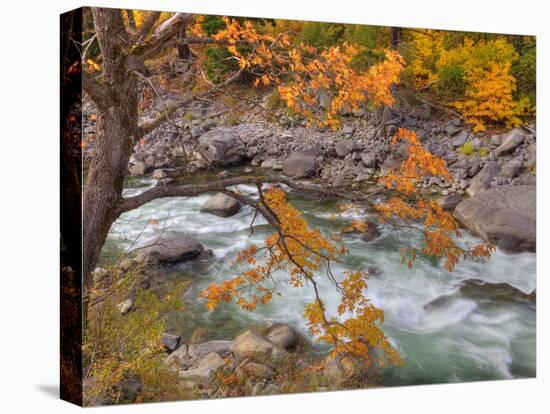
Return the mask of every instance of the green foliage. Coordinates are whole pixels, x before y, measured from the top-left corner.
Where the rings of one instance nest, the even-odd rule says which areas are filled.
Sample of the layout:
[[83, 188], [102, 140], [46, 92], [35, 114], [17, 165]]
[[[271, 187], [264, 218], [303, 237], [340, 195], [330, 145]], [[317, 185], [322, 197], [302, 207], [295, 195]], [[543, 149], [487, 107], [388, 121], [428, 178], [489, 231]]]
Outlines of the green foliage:
[[301, 34], [301, 37], [304, 42], [315, 47], [328, 47], [341, 42], [345, 31], [345, 25], [341, 24], [318, 22], [306, 22], [303, 27]]
[[520, 56], [518, 60], [513, 63], [511, 73], [516, 79], [517, 93], [518, 97], [527, 97], [532, 105], [536, 105], [536, 46], [535, 42], [523, 42], [520, 46]]
[[219, 82], [228, 74], [238, 70], [238, 65], [236, 60], [232, 59], [232, 55], [226, 48], [217, 46], [208, 46], [205, 50], [203, 65], [206, 74], [212, 82]]
[[[144, 290], [138, 288], [142, 270], [138, 267], [124, 273], [115, 265], [107, 268], [107, 275], [100, 281], [95, 281], [84, 334], [83, 353], [85, 376], [84, 399], [86, 405], [111, 404], [122, 402], [118, 384], [126, 378], [138, 378], [143, 385], [143, 392], [138, 395], [138, 401], [181, 399], [186, 398], [185, 393], [179, 389], [177, 376], [169, 370], [163, 362], [165, 355], [162, 349], [161, 338], [164, 328], [164, 318], [168, 313], [182, 308], [181, 298], [185, 283], [168, 283], [162, 291]], [[130, 297], [134, 297], [130, 313], [122, 315], [119, 305]], [[154, 396], [146, 393], [155, 388]]]
[[486, 147], [483, 147], [478, 150], [478, 153], [481, 158], [485, 157], [490, 154], [490, 149]]
[[472, 141], [467, 141], [459, 147], [457, 151], [461, 154], [462, 154], [469, 157], [476, 153], [476, 148]]
[[439, 97], [446, 102], [450, 102], [459, 99], [464, 96], [467, 87], [467, 83], [464, 77], [464, 71], [461, 65], [455, 64], [450, 64], [441, 68], [438, 72], [438, 80], [435, 85], [435, 89]]
[[346, 25], [345, 30], [344, 36], [346, 41], [371, 49], [379, 48], [380, 46], [378, 43], [378, 34], [381, 28], [376, 26], [358, 25]]

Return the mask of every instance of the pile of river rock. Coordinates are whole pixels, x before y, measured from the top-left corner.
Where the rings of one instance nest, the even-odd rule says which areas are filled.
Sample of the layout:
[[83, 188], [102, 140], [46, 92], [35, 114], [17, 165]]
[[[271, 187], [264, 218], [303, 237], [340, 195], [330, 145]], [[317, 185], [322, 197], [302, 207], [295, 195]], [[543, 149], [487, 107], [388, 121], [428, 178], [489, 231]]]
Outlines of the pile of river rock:
[[[131, 175], [139, 176], [148, 175], [157, 180], [158, 185], [171, 185], [175, 180], [171, 177], [182, 173], [210, 169], [226, 175], [226, 170], [239, 165], [249, 165], [271, 170], [275, 173], [296, 179], [318, 180], [328, 186], [358, 188], [374, 184], [379, 176], [405, 159], [407, 152], [403, 145], [391, 145], [391, 139], [399, 126], [414, 130], [424, 146], [434, 154], [445, 160], [454, 179], [452, 183], [446, 183], [436, 177], [428, 177], [418, 184], [420, 190], [440, 197], [440, 206], [451, 212], [466, 227], [476, 234], [493, 242], [508, 252], [534, 251], [536, 247], [535, 233], [536, 177], [536, 133], [534, 125], [520, 127], [501, 133], [474, 133], [457, 118], [433, 110], [426, 104], [410, 108], [397, 107], [381, 109], [373, 112], [355, 111], [343, 117], [342, 129], [335, 131], [310, 128], [298, 123], [267, 123], [252, 104], [236, 126], [217, 103], [199, 102], [189, 108], [176, 113], [173, 119], [145, 137], [135, 148], [128, 167]], [[84, 135], [94, 134], [94, 106], [88, 102], [84, 107]], [[143, 122], [149, 122], [157, 116], [163, 104], [159, 103], [143, 116]], [[164, 97], [169, 102], [177, 102], [179, 98], [172, 94]], [[231, 215], [239, 208], [234, 202], [226, 214]], [[86, 148], [87, 157], [93, 155], [92, 145]], [[282, 112], [279, 118], [289, 120]]]

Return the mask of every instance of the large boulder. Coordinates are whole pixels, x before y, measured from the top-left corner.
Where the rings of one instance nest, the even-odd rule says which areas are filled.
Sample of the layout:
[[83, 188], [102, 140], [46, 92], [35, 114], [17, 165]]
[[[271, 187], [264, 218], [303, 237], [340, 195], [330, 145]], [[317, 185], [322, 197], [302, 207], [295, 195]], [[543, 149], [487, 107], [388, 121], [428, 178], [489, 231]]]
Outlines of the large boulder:
[[229, 351], [241, 358], [258, 358], [262, 359], [269, 358], [277, 359], [284, 358], [288, 353], [265, 338], [257, 334], [250, 330], [248, 330], [237, 337], [233, 342], [229, 348]]
[[225, 167], [237, 165], [244, 161], [247, 157], [245, 144], [239, 134], [237, 129], [224, 127], [220, 127], [212, 130], [200, 136], [198, 142], [202, 154], [206, 157], [208, 162], [218, 167]]
[[287, 325], [281, 324], [276, 324], [269, 328], [267, 332], [266, 337], [270, 342], [279, 347], [283, 349], [289, 349], [293, 347], [298, 344], [300, 338], [296, 331], [291, 327]]
[[499, 186], [483, 192], [461, 202], [454, 211], [454, 216], [466, 227], [481, 237], [492, 242], [502, 249], [508, 252], [536, 251], [536, 187], [532, 185], [522, 185], [520, 186]]
[[289, 177], [298, 178], [305, 178], [310, 177], [316, 174], [318, 169], [317, 156], [316, 151], [301, 151], [299, 152], [295, 152], [283, 161], [283, 173]]
[[460, 293], [464, 296], [472, 298], [488, 298], [499, 301], [513, 301], [536, 302], [536, 292], [534, 291], [528, 294], [507, 283], [492, 283], [477, 279], [468, 279], [461, 282], [459, 286]]
[[182, 379], [194, 382], [199, 382], [208, 385], [215, 379], [215, 372], [224, 365], [224, 361], [217, 353], [213, 352], [204, 356], [199, 362], [198, 366], [192, 369], [182, 370], [178, 372], [178, 376]]
[[165, 236], [146, 244], [147, 246], [138, 250], [137, 257], [138, 261], [147, 265], [151, 265], [189, 261], [197, 259], [201, 256], [206, 254], [204, 247], [200, 242], [186, 235], [175, 235], [171, 236]]
[[491, 183], [494, 177], [498, 175], [500, 171], [500, 165], [495, 161], [488, 161], [485, 165], [481, 171], [479, 171], [472, 180], [466, 192], [472, 197], [487, 190], [491, 187]]
[[525, 138], [525, 134], [521, 128], [515, 128], [508, 133], [504, 139], [502, 143], [495, 151], [497, 156], [503, 155], [512, 151], [519, 145], [523, 142]]
[[199, 210], [204, 213], [209, 213], [217, 216], [224, 217], [229, 217], [234, 215], [238, 213], [240, 209], [240, 203], [232, 197], [229, 196], [223, 193], [219, 193], [214, 196], [208, 199]]
[[464, 198], [461, 194], [450, 194], [441, 198], [437, 201], [438, 204], [444, 211], [448, 211], [452, 212]]
[[203, 356], [213, 352], [222, 355], [228, 351], [232, 341], [222, 340], [213, 340], [198, 344], [194, 344], [188, 345], [187, 353], [191, 359], [199, 359]]

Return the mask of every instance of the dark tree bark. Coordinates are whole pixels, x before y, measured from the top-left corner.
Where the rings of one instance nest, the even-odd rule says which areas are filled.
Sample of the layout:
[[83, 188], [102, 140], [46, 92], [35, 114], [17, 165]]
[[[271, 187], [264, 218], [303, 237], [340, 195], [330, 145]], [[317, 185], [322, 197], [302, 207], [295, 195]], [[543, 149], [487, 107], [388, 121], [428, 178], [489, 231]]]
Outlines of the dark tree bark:
[[86, 293], [91, 286], [90, 274], [95, 266], [110, 227], [119, 215], [118, 207], [121, 197], [124, 177], [126, 174], [128, 162], [138, 129], [137, 81], [131, 72], [133, 65], [132, 58], [123, 49], [131, 44], [119, 10], [111, 9], [93, 8], [93, 14], [97, 37], [103, 59], [103, 79], [100, 84], [96, 79], [91, 83], [99, 89], [93, 92], [88, 84], [87, 89], [91, 95], [100, 95], [101, 99], [95, 99], [99, 109], [96, 137], [96, 146], [94, 156], [91, 162], [83, 198], [83, 220], [84, 224], [83, 241], [83, 271]]
[[392, 27], [391, 30], [391, 47], [392, 49], [396, 49], [400, 46], [399, 45], [402, 40], [402, 28], [398, 27]]

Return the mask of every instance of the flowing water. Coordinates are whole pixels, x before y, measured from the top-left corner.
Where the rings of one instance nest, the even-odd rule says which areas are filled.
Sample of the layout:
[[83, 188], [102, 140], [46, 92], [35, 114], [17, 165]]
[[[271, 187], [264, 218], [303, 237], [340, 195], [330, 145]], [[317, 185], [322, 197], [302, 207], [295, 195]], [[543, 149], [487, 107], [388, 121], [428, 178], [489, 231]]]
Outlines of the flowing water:
[[[463, 280], [474, 278], [490, 282], [505, 282], [529, 294], [536, 286], [535, 253], [525, 253], [509, 255], [497, 250], [489, 263], [461, 262], [452, 273], [445, 271], [439, 260], [419, 257], [411, 270], [401, 263], [399, 249], [412, 244], [421, 245], [417, 234], [398, 233], [384, 227], [381, 237], [370, 243], [362, 242], [357, 235], [345, 235], [344, 240], [349, 250], [332, 269], [336, 275], [349, 268], [365, 270], [374, 265], [381, 273], [370, 278], [367, 295], [374, 304], [385, 311], [384, 331], [404, 359], [404, 367], [385, 369], [384, 385], [400, 385], [533, 377], [536, 373], [536, 310], [534, 304], [516, 301], [499, 301], [486, 297], [469, 298], [461, 295], [456, 286]], [[218, 338], [231, 339], [246, 327], [281, 322], [290, 324], [307, 335], [307, 331], [302, 317], [304, 305], [312, 300], [312, 293], [307, 287], [296, 289], [283, 283], [278, 286], [283, 296], [275, 296], [272, 302], [251, 313], [242, 311], [232, 304], [224, 304], [212, 312], [207, 312], [197, 293], [214, 281], [218, 282], [237, 274], [231, 263], [236, 253], [252, 243], [259, 245], [272, 230], [261, 217], [257, 218], [251, 236], [250, 225], [253, 214], [249, 208], [244, 208], [235, 216], [226, 218], [200, 213], [199, 209], [210, 195], [191, 198], [170, 198], [157, 200], [123, 215], [111, 229], [102, 257], [106, 261], [122, 249], [128, 248], [137, 237], [144, 242], [158, 235], [160, 231], [189, 234], [214, 252], [216, 259], [211, 262], [179, 264], [166, 269], [167, 277], [187, 278], [193, 281], [184, 298], [188, 309], [167, 321], [168, 329], [186, 336], [196, 327], [206, 327]], [[330, 218], [334, 208], [334, 203], [292, 197], [291, 202], [301, 210], [312, 226], [328, 231], [342, 225], [341, 220], [350, 220], [350, 215], [335, 221]], [[339, 298], [326, 278], [321, 278], [321, 293], [330, 310], [336, 310]], [[133, 180], [125, 192], [126, 196], [134, 195], [153, 185], [152, 179]], [[149, 218], [159, 220], [159, 226], [147, 226]], [[253, 194], [254, 188], [243, 186], [239, 190]], [[476, 241], [474, 236], [465, 233], [465, 240]]]

